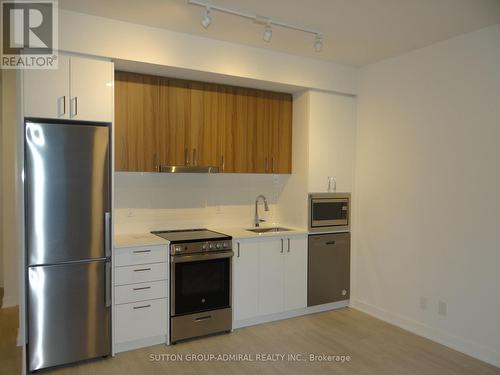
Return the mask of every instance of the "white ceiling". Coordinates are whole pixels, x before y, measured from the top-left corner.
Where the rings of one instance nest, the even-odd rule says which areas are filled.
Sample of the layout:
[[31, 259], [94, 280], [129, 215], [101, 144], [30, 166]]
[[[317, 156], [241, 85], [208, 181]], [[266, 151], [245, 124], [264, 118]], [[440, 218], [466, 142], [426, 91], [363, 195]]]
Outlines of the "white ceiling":
[[213, 13], [214, 23], [205, 31], [200, 24], [204, 9], [187, 4], [187, 0], [58, 0], [61, 8], [130, 22], [265, 48], [342, 63], [361, 66], [435, 43], [463, 33], [473, 31], [500, 22], [500, 0], [223, 0], [212, 0], [213, 4], [227, 7], [322, 31], [324, 35], [325, 46], [321, 53], [314, 52], [313, 45], [314, 36], [294, 31], [274, 27], [271, 44], [262, 40], [263, 27], [241, 18], [221, 13]]

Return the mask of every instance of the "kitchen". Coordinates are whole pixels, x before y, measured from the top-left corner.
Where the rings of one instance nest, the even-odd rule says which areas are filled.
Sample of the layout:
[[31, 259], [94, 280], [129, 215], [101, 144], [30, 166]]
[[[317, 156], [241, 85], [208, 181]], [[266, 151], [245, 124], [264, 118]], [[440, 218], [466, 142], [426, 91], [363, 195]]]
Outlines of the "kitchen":
[[[364, 365], [362, 337], [368, 337], [373, 346], [394, 334], [414, 349], [420, 336], [430, 338], [428, 350], [455, 359], [456, 350], [476, 358], [463, 357], [474, 373], [496, 373], [495, 339], [488, 333], [473, 339], [450, 325], [448, 333], [432, 333], [458, 318], [452, 288], [445, 298], [428, 288], [423, 269], [412, 275], [413, 285], [402, 275], [413, 266], [400, 256], [418, 244], [417, 233], [403, 223], [397, 235], [386, 224], [401, 225], [398, 218], [406, 218], [409, 224], [420, 214], [418, 205], [409, 211], [413, 177], [404, 173], [413, 162], [417, 175], [426, 176], [422, 164], [436, 166], [440, 163], [416, 158], [422, 150], [419, 136], [412, 141], [398, 127], [389, 127], [382, 118], [392, 115], [375, 86], [390, 83], [384, 62], [361, 72], [355, 67], [171, 31], [106, 17], [107, 6], [76, 12], [77, 5], [60, 1], [58, 69], [22, 70], [13, 76], [2, 71], [2, 122], [20, 124], [2, 132], [15, 141], [2, 153], [3, 163], [15, 165], [15, 192], [5, 190], [1, 207], [17, 212], [14, 223], [4, 224], [15, 228], [3, 238], [26, 251], [18, 251], [18, 296], [12, 297], [6, 284], [6, 301], [18, 300], [20, 326], [17, 334], [21, 371], [80, 371], [108, 372], [108, 365], [123, 369], [131, 360], [133, 373], [172, 368], [179, 371], [213, 371], [219, 362], [228, 362], [228, 369], [278, 371], [289, 365], [296, 372], [306, 357], [317, 370], [343, 369], [357, 374]], [[498, 38], [498, 25], [484, 28], [483, 34], [458, 36], [457, 51]], [[393, 345], [386, 353], [400, 355], [398, 365], [407, 368], [416, 364]], [[484, 57], [485, 75], [498, 70], [488, 63], [496, 56], [496, 49]], [[177, 5], [198, 20], [200, 8], [195, 4]], [[439, 150], [439, 129], [429, 147], [444, 160], [449, 160]], [[400, 313], [414, 303], [419, 319]], [[384, 373], [393, 367], [379, 361], [372, 367]], [[428, 195], [421, 209], [440, 203]], [[423, 289], [409, 302], [407, 297], [417, 284]], [[402, 97], [391, 98], [402, 107], [413, 113]], [[7, 110], [5, 93], [18, 93], [8, 97], [16, 111]], [[399, 142], [408, 142], [406, 150], [393, 143], [395, 133]], [[214, 17], [215, 5], [200, 14]], [[451, 358], [441, 369], [456, 369]], [[124, 34], [133, 35], [127, 44], [120, 41]], [[443, 147], [452, 154], [458, 153], [451, 145]], [[443, 240], [432, 230], [436, 244]], [[425, 221], [417, 230], [430, 229]], [[431, 364], [420, 372], [435, 371]], [[395, 294], [384, 295], [382, 286]], [[485, 311], [485, 322], [494, 319]], [[195, 356], [210, 352], [214, 357]], [[441, 51], [439, 44], [427, 47]], [[445, 178], [431, 168], [436, 178]], [[374, 118], [377, 125], [365, 125]], [[400, 205], [391, 204], [391, 195]]]

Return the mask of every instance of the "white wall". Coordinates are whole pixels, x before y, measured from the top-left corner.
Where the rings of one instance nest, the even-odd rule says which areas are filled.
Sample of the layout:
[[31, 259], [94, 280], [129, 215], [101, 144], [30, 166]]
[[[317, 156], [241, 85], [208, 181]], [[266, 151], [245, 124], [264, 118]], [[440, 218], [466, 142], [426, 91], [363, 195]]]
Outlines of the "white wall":
[[16, 71], [2, 71], [2, 126], [0, 130], [2, 133], [2, 146], [0, 150], [2, 154], [2, 189], [1, 193], [3, 198], [2, 213], [3, 219], [2, 226], [3, 264], [2, 262], [3, 272], [4, 292], [3, 307], [7, 307], [17, 305], [18, 297], [17, 241], [16, 222], [17, 218], [16, 211], [16, 165], [15, 161], [16, 155]]
[[269, 202], [270, 212], [264, 212], [263, 205], [259, 202], [259, 216], [266, 220], [266, 225], [278, 224], [276, 205], [283, 188], [289, 177], [285, 175], [243, 174], [177, 174], [131, 173], [115, 173], [115, 234], [134, 233], [142, 233], [152, 230], [209, 227], [253, 227], [255, 198], [260, 194], [264, 194]]
[[[360, 83], [356, 176], [357, 212], [357, 238], [354, 250], [354, 305], [371, 313], [474, 356], [500, 366], [500, 214], [500, 24], [452, 39], [362, 69]], [[447, 303], [447, 316], [438, 315], [438, 300]], [[427, 298], [428, 305], [425, 310], [420, 307], [421, 296]]]
[[357, 87], [357, 68], [269, 50], [257, 48], [155, 28], [63, 10], [59, 11], [59, 48], [66, 51], [140, 62], [236, 77], [279, 83], [307, 88], [312, 88], [354, 94]]

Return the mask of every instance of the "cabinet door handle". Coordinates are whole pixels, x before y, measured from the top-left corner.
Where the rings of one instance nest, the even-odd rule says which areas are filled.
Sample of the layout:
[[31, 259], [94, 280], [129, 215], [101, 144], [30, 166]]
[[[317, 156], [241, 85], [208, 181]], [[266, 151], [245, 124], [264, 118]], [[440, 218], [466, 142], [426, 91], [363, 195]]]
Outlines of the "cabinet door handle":
[[[64, 116], [66, 113], [66, 96], [63, 96], [59, 98], [58, 106], [59, 116]], [[60, 103], [62, 99], [62, 111], [60, 111]]]
[[221, 158], [221, 167], [223, 173], [225, 169], [224, 155], [222, 155]]
[[154, 169], [156, 172], [160, 172], [159, 160], [157, 155], [155, 152], [153, 158]]
[[133, 252], [134, 254], [145, 253], [149, 253], [152, 251], [150, 250], [134, 250]]
[[335, 245], [336, 243], [336, 241], [329, 241], [324, 244], [328, 245]]
[[285, 240], [281, 239], [281, 251], [279, 252], [283, 253], [284, 251], [284, 241]]
[[135, 269], [134, 272], [138, 272], [151, 271], [151, 268], [144, 268], [140, 269]]
[[143, 287], [133, 288], [133, 291], [145, 290], [150, 289], [152, 288], [149, 286], [147, 287]]
[[237, 245], [237, 256], [239, 259], [240, 255], [240, 242], [238, 242]]
[[265, 173], [268, 173], [268, 159], [266, 156], [265, 161]]
[[189, 165], [189, 153], [188, 148], [185, 148], [185, 165]]
[[287, 250], [289, 254], [290, 252], [290, 238], [287, 239], [288, 246], [288, 250]]
[[193, 155], [192, 159], [193, 165], [197, 165], [198, 164], [197, 161], [197, 155], [196, 148], [193, 148]]
[[72, 99], [73, 103], [73, 114], [69, 117], [74, 117], [78, 115], [78, 99], [77, 97], [73, 97]]
[[149, 303], [148, 305], [136, 306], [133, 307], [133, 309], [142, 309], [151, 307], [151, 306]]

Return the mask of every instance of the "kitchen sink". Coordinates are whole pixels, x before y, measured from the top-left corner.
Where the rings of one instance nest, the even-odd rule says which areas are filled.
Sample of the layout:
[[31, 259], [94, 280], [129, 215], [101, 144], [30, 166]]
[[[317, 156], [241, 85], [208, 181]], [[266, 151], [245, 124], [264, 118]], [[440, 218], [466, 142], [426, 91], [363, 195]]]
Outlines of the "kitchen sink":
[[293, 229], [291, 229], [280, 227], [271, 227], [269, 228], [259, 228], [245, 229], [248, 231], [256, 233], [268, 233], [275, 232], [273, 233], [290, 231]]

